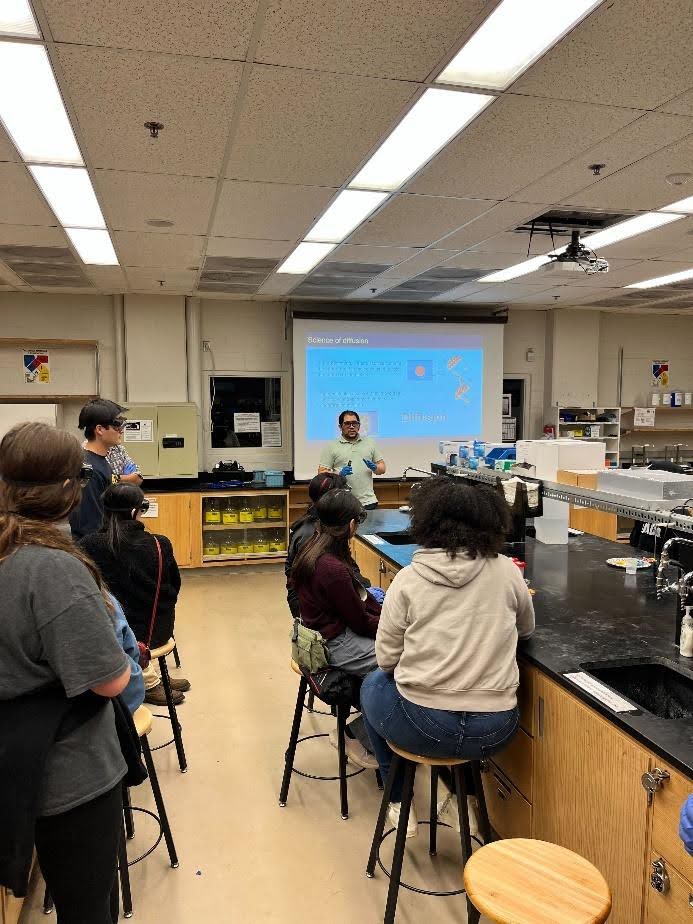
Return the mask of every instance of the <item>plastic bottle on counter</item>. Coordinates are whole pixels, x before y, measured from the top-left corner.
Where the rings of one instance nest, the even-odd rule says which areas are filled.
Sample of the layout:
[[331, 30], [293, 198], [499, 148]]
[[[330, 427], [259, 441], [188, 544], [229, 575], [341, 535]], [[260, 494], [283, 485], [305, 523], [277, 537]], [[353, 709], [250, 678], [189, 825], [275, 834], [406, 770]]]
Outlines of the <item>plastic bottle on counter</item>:
[[693, 606], [685, 606], [685, 614], [682, 620], [680, 640], [680, 652], [683, 657], [689, 658], [693, 657], [693, 617], [691, 613]]

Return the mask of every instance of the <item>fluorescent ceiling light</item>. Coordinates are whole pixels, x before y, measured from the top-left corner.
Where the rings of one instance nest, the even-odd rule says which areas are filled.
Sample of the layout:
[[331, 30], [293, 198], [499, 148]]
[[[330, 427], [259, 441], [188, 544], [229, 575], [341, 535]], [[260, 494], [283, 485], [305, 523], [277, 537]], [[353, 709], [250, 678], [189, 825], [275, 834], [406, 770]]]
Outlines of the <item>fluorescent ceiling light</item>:
[[41, 38], [41, 34], [35, 19], [30, 3], [26, 0], [3, 0], [0, 4], [0, 35], [19, 37]]
[[657, 212], [648, 212], [623, 221], [581, 239], [581, 243], [593, 250], [603, 248], [631, 237], [636, 236], [685, 217], [684, 215], [672, 214]]
[[106, 229], [106, 225], [87, 171], [83, 168], [75, 168], [59, 166], [33, 166], [29, 168], [35, 180], [61, 224], [66, 227]]
[[305, 240], [313, 242], [328, 242], [339, 243], [365, 219], [389, 194], [381, 192], [374, 192], [346, 189], [339, 194], [306, 236]]
[[494, 96], [438, 89], [428, 89], [376, 151], [350, 184], [352, 188], [393, 191], [401, 185], [428, 161], [493, 100]]
[[500, 90], [504, 90], [523, 72], [599, 4], [602, 0], [503, 0], [466, 43], [437, 79], [437, 82]]
[[500, 283], [532, 273], [539, 269], [544, 265], [550, 262], [549, 255], [541, 255], [482, 277], [476, 281], [483, 283]]
[[298, 245], [275, 272], [280, 273], [301, 275], [309, 272], [328, 254], [336, 247], [335, 243], [304, 242]]
[[69, 228], [65, 230], [84, 264], [96, 265], [119, 265], [109, 233], [105, 230]]
[[679, 212], [685, 214], [693, 214], [693, 195], [666, 206], [660, 209], [661, 212]]
[[623, 288], [646, 289], [653, 288], [690, 279], [693, 279], [693, 269], [690, 269], [659, 277], [655, 277], [644, 281], [627, 285]]
[[45, 49], [42, 45], [4, 41], [0, 41], [0, 118], [23, 159], [28, 162], [82, 165], [83, 161]]

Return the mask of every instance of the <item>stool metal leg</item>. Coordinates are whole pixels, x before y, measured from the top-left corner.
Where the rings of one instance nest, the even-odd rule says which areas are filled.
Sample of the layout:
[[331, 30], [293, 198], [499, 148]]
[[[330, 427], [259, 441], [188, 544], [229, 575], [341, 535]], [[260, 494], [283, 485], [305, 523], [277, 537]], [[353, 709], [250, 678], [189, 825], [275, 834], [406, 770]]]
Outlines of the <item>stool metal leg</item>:
[[337, 725], [339, 773], [340, 791], [341, 815], [344, 820], [348, 819], [349, 814], [348, 805], [347, 782], [347, 760], [345, 744], [345, 735], [346, 721], [349, 716], [350, 710], [349, 705], [339, 704], [337, 711]]
[[415, 776], [417, 764], [406, 760], [399, 822], [396, 837], [384, 920], [384, 924], [393, 924], [395, 918], [399, 887], [404, 855], [409, 814], [412, 802]]
[[429, 856], [436, 856], [437, 852], [437, 805], [438, 783], [438, 770], [435, 766], [431, 766], [430, 810], [429, 819]]
[[177, 647], [177, 643], [174, 647], [173, 652], [174, 661], [176, 668], [180, 668], [181, 667], [181, 663], [180, 658]]
[[373, 878], [380, 844], [382, 840], [387, 812], [390, 800], [391, 793], [395, 778], [401, 759], [398, 755], [393, 754], [390, 770], [388, 774], [381, 802], [380, 810], [376, 824], [369, 859], [367, 865], [366, 874], [368, 878]]
[[303, 708], [307, 687], [307, 680], [301, 675], [290, 737], [288, 747], [285, 756], [285, 768], [279, 796], [279, 804], [281, 808], [286, 806], [294, 761], [297, 742], [299, 734]]
[[314, 693], [311, 688], [308, 695], [308, 699], [307, 708], [308, 712], [312, 713], [314, 709]]
[[[463, 867], [472, 854], [472, 845], [468, 812], [467, 793], [463, 765], [458, 765], [453, 768], [453, 776], [458, 803], [458, 812], [460, 820], [460, 837], [463, 862]], [[467, 896], [467, 910], [468, 924], [478, 924], [480, 915]]]
[[477, 761], [473, 761], [471, 767], [478, 799], [480, 819], [480, 831], [484, 844], [489, 844], [493, 839], [483, 785], [480, 763]]
[[148, 772], [154, 800], [166, 843], [170, 860], [170, 864], [172, 868], [177, 868], [179, 863], [165, 806], [161, 792], [155, 767], [150, 748], [146, 736], [141, 739], [142, 745], [142, 749], [146, 767]]
[[126, 837], [125, 824], [121, 820], [121, 835], [119, 840], [118, 855], [118, 868], [120, 881], [122, 900], [122, 907], [124, 918], [130, 918], [133, 914], [133, 910], [131, 890], [126, 845]]
[[172, 692], [169, 673], [165, 657], [159, 657], [159, 662], [162, 682], [164, 687], [172, 729], [180, 769], [183, 773], [187, 772], [187, 762], [182, 739], [181, 726], [178, 720], [176, 708], [172, 696]]
[[132, 808], [129, 789], [124, 783], [122, 788], [123, 794], [123, 806], [125, 825], [126, 836], [129, 840], [133, 839], [135, 835], [134, 816]]
[[383, 789], [383, 783], [381, 774], [379, 769], [374, 771], [375, 773], [376, 782], [379, 790], [382, 791]]

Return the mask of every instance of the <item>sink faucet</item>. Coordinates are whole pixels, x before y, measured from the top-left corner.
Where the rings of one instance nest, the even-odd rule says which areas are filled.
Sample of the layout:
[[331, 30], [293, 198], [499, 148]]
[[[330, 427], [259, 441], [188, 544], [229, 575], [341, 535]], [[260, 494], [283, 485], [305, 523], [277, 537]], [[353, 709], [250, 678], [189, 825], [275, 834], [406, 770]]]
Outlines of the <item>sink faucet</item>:
[[693, 540], [677, 536], [673, 536], [664, 543], [657, 572], [656, 583], [657, 598], [661, 600], [665, 593], [676, 593], [683, 598], [687, 595], [693, 582], [693, 571], [679, 577], [678, 581], [672, 582], [668, 581], [665, 575], [666, 568], [670, 563], [679, 564], [671, 560], [670, 551], [675, 544], [693, 546]]

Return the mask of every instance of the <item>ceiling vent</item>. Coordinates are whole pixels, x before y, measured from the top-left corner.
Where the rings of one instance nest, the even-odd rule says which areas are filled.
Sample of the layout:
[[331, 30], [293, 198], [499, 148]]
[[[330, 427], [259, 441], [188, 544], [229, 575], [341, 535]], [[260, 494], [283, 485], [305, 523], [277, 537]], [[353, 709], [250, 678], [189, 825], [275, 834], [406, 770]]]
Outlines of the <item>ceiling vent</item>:
[[552, 209], [532, 219], [513, 229], [516, 232], [560, 236], [570, 236], [572, 230], [576, 229], [586, 233], [606, 228], [631, 217], [631, 214], [623, 213], [562, 209]]
[[18, 276], [29, 285], [39, 286], [72, 287], [92, 287], [91, 283], [83, 274], [81, 266], [68, 248], [5, 245], [0, 247], [0, 259]]
[[209, 292], [217, 292], [240, 295], [249, 294], [255, 294], [263, 283], [278, 264], [277, 260], [271, 259], [249, 258], [238, 258], [219, 256], [214, 256], [206, 259], [198, 286], [198, 291]]

